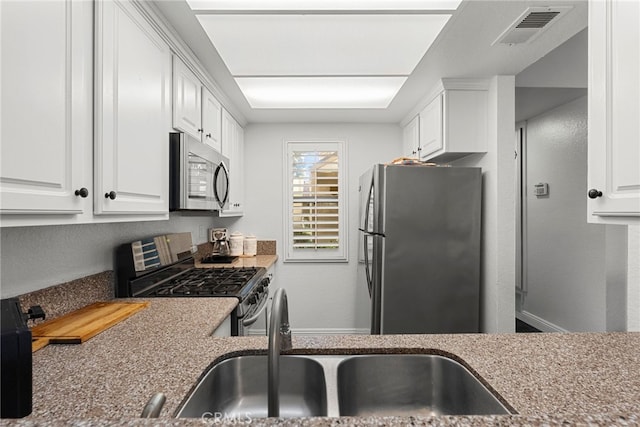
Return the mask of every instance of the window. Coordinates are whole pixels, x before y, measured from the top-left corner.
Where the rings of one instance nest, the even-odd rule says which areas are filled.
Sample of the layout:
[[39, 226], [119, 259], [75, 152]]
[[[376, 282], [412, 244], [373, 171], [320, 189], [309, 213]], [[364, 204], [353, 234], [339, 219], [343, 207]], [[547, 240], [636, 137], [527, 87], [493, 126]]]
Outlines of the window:
[[285, 212], [285, 238], [286, 246], [285, 261], [347, 261], [346, 215], [345, 190], [346, 186], [345, 161], [343, 142], [298, 142], [288, 141], [285, 150], [286, 177]]

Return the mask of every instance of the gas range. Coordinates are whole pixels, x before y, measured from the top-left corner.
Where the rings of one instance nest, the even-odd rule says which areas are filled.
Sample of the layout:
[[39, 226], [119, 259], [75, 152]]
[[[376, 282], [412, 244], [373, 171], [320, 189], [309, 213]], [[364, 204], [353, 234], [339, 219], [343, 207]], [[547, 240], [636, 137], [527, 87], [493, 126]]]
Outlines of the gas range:
[[140, 296], [175, 297], [236, 297], [243, 300], [256, 286], [255, 282], [265, 275], [265, 268], [244, 267], [242, 268], [194, 268], [186, 270], [180, 274], [160, 283], [155, 286], [140, 293]]
[[239, 302], [231, 317], [232, 335], [244, 335], [244, 329], [254, 323], [266, 307], [270, 279], [266, 274], [266, 269], [261, 267], [223, 268], [196, 268], [192, 253], [183, 251], [175, 260], [170, 256], [160, 256], [166, 250], [161, 246], [173, 240], [164, 235], [119, 246], [116, 255], [116, 272], [117, 276], [116, 297], [223, 297], [237, 298]]

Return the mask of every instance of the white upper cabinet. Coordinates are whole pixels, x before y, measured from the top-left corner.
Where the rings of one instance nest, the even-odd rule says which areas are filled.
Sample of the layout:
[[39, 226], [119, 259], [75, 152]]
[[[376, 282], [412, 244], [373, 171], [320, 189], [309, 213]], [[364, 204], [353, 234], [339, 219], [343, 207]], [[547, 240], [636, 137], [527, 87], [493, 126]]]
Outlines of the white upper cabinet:
[[94, 209], [96, 214], [168, 214], [168, 143], [171, 126], [171, 54], [169, 48], [129, 1], [96, 1], [95, 158], [95, 188]]
[[203, 86], [202, 89], [202, 142], [209, 145], [217, 151], [222, 152], [221, 139], [221, 131], [222, 107], [219, 101]]
[[230, 178], [229, 199], [229, 207], [221, 212], [219, 212], [219, 216], [242, 216], [244, 207], [244, 130], [228, 112], [222, 109], [222, 154], [229, 159], [229, 174]]
[[443, 150], [443, 133], [444, 129], [443, 116], [443, 100], [444, 94], [440, 93], [420, 112], [420, 145], [419, 150], [421, 158], [426, 157]]
[[420, 134], [419, 130], [420, 118], [419, 116], [415, 116], [403, 129], [403, 156], [409, 158], [418, 158], [420, 149]]
[[187, 133], [200, 141], [203, 131], [202, 124], [202, 85], [199, 80], [195, 75], [178, 57], [174, 56], [173, 61], [173, 127], [177, 130]]
[[1, 61], [1, 98], [0, 209], [4, 225], [19, 218], [17, 214], [60, 214], [68, 220], [74, 221], [83, 213], [91, 213], [92, 205], [91, 151], [92, 131], [91, 123], [92, 105], [92, 38], [93, 10], [92, 3], [68, 0], [43, 2], [0, 1]]
[[601, 0], [589, 2], [589, 32], [588, 173], [588, 221], [595, 223], [640, 224], [640, 1]]
[[178, 57], [174, 56], [173, 61], [173, 129], [189, 134], [198, 140], [210, 146], [220, 153], [222, 149], [222, 105], [209, 90], [204, 86], [193, 72]]
[[488, 127], [488, 83], [483, 80], [475, 80], [443, 79], [440, 84], [427, 99], [427, 104], [420, 113], [419, 137], [420, 141], [420, 159], [444, 163], [452, 161], [470, 154], [486, 152]]

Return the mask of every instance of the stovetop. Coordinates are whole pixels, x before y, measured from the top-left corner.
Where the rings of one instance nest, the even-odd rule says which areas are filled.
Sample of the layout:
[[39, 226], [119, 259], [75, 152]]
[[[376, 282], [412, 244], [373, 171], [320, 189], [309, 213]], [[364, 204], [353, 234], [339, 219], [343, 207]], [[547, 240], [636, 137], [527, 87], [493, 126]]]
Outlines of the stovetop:
[[236, 297], [241, 298], [253, 287], [254, 277], [263, 275], [259, 274], [263, 269], [252, 267], [239, 268], [191, 269], [179, 275], [155, 286], [143, 293], [141, 296], [176, 297], [180, 296], [191, 297], [205, 296], [210, 297]]
[[237, 297], [241, 304], [249, 304], [266, 294], [269, 279], [266, 275], [266, 269], [262, 267], [218, 268], [196, 268], [194, 257], [190, 251], [192, 247], [190, 233], [173, 233], [175, 234], [150, 237], [120, 245], [116, 250], [116, 297]]

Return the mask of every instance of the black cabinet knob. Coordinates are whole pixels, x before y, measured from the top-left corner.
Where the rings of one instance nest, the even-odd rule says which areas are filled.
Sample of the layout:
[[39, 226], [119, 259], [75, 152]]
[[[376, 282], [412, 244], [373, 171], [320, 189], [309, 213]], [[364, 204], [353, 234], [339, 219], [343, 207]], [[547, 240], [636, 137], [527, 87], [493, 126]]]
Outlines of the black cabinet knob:
[[203, 131], [203, 130], [204, 129], [200, 128], [196, 130], [200, 133], [204, 132]]
[[112, 200], [116, 199], [117, 193], [114, 191], [110, 191], [109, 193], [105, 193], [105, 198], [108, 198]]
[[209, 134], [204, 135], [207, 137], [205, 138], [211, 138], [212, 136], [210, 132]]
[[88, 189], [83, 187], [84, 188], [78, 189], [80, 190], [75, 190], [75, 195], [84, 198], [88, 197], [89, 193]]
[[596, 189], [590, 189], [588, 192], [588, 197], [592, 199], [595, 199], [602, 196], [603, 194], [602, 192]]

